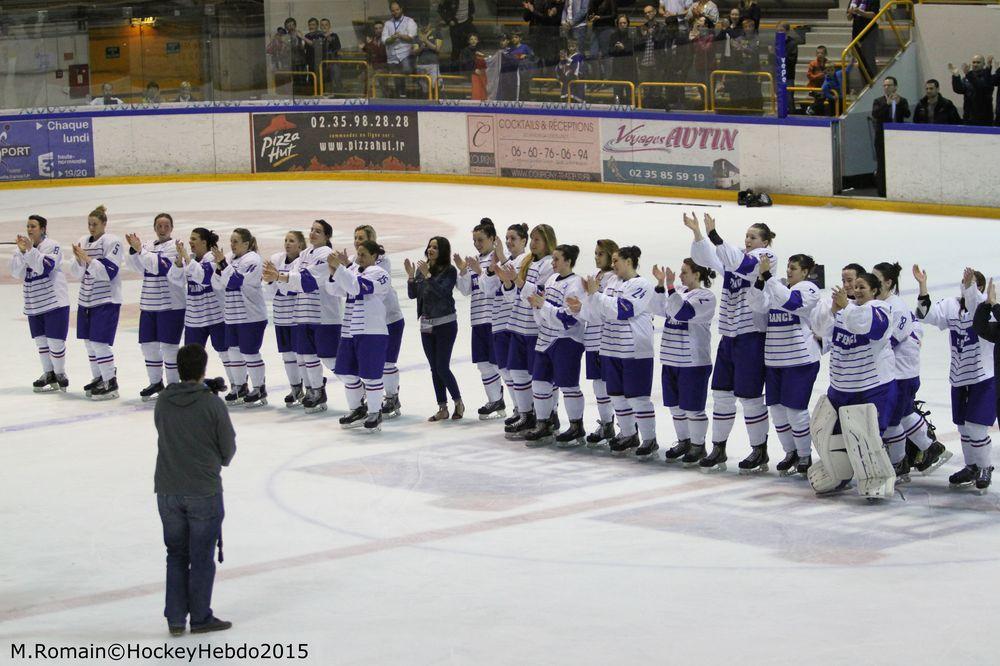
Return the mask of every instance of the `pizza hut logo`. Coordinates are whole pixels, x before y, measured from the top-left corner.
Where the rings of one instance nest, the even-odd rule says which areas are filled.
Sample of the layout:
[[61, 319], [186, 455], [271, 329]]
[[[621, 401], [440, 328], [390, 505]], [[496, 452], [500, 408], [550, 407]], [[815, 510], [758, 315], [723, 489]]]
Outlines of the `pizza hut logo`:
[[273, 167], [279, 166], [298, 155], [296, 151], [300, 136], [296, 125], [291, 122], [283, 115], [278, 115], [273, 118], [269, 125], [260, 132], [260, 157], [267, 160], [268, 164]]

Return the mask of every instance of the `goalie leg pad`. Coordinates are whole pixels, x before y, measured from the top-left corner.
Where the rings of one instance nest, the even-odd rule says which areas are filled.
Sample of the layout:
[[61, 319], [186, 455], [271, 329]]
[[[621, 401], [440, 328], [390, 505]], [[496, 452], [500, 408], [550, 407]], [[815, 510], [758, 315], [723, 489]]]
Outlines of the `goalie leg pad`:
[[819, 458], [809, 469], [807, 475], [811, 485], [818, 494], [829, 493], [843, 488], [854, 477], [854, 471], [847, 453], [842, 436], [832, 434], [838, 419], [837, 411], [826, 396], [822, 396], [813, 408], [810, 424], [810, 433]]
[[858, 491], [861, 496], [872, 498], [883, 498], [893, 496], [895, 481], [895, 471], [881, 440], [877, 409], [872, 403], [841, 407], [839, 413], [844, 442], [851, 465], [858, 480]]

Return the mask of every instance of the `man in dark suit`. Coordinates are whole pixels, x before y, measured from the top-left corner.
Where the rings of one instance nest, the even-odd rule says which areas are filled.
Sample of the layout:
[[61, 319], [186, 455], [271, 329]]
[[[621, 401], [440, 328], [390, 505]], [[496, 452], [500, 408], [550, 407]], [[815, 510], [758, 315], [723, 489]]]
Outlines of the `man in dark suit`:
[[925, 96], [917, 104], [914, 110], [914, 123], [941, 124], [961, 124], [962, 120], [953, 102], [939, 94], [939, 81], [930, 78], [925, 84]]
[[911, 114], [907, 100], [899, 95], [897, 89], [898, 83], [895, 77], [887, 76], [883, 81], [884, 96], [875, 99], [872, 107], [871, 118], [875, 128], [875, 142], [877, 166], [876, 177], [879, 197], [886, 197], [884, 130], [884, 123], [903, 123]]

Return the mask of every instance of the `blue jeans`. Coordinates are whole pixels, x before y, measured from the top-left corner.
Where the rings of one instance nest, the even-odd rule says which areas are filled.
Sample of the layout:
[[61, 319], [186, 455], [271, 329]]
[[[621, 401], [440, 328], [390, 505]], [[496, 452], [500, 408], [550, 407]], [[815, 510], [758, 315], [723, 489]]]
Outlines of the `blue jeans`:
[[164, 541], [167, 551], [165, 616], [170, 626], [184, 626], [189, 615], [192, 629], [212, 619], [211, 599], [215, 573], [215, 548], [221, 541], [221, 526], [224, 516], [223, 494], [219, 494], [203, 497], [157, 494], [157, 504], [163, 528]]
[[458, 401], [462, 399], [456, 379], [450, 368], [451, 357], [458, 330], [457, 322], [453, 321], [435, 326], [429, 331], [422, 331], [421, 339], [423, 348], [432, 373], [432, 380], [436, 399], [438, 404], [444, 404], [447, 400], [447, 393], [450, 393], [453, 400]]

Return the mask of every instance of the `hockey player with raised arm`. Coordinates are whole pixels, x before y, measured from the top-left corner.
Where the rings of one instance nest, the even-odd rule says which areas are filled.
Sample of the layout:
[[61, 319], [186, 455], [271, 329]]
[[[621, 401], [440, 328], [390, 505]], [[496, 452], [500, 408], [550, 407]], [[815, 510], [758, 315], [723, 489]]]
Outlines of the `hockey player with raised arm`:
[[15, 242], [17, 247], [11, 257], [10, 270], [12, 276], [23, 281], [24, 313], [28, 319], [30, 333], [37, 347], [43, 371], [42, 375], [31, 384], [35, 393], [58, 391], [66, 391], [69, 383], [65, 368], [65, 354], [69, 320], [68, 288], [62, 268], [62, 256], [59, 244], [47, 236], [47, 219], [38, 215], [29, 215], [26, 224], [26, 235], [18, 235]]
[[[717, 300], [710, 288], [716, 274], [712, 269], [696, 264], [690, 257], [683, 260], [679, 275], [669, 268], [653, 267], [652, 272], [657, 284], [651, 306], [652, 315], [665, 317], [660, 346], [661, 382], [664, 405], [669, 408], [678, 442], [665, 453], [665, 463], [681, 462], [687, 467], [696, 466], [705, 454], [705, 443], [708, 427], [708, 418], [705, 412], [710, 375], [712, 370], [711, 349], [711, 324], [716, 310]], [[681, 284], [679, 288], [674, 285], [678, 277]]]
[[996, 392], [993, 362], [993, 343], [979, 336], [973, 327], [974, 313], [980, 304], [986, 300], [985, 290], [986, 282], [982, 274], [969, 267], [964, 269], [960, 296], [944, 298], [932, 304], [927, 288], [927, 273], [914, 264], [912, 273], [920, 286], [916, 314], [918, 320], [950, 333], [951, 362], [949, 376], [951, 391], [952, 418], [959, 431], [966, 466], [950, 476], [949, 481], [953, 486], [973, 485], [984, 494], [990, 485], [993, 468], [991, 457], [992, 445], [988, 430], [996, 421]]
[[122, 300], [120, 268], [124, 258], [124, 249], [119, 238], [106, 232], [108, 220], [105, 206], [99, 206], [88, 215], [88, 234], [72, 247], [75, 260], [69, 266], [70, 273], [81, 280], [78, 300], [77, 323], [77, 337], [85, 342], [94, 379], [84, 387], [87, 396], [94, 400], [116, 399], [119, 394], [112, 346], [116, 335]]
[[176, 359], [184, 327], [186, 295], [186, 289], [184, 285], [168, 280], [167, 275], [177, 256], [176, 244], [171, 237], [174, 225], [172, 217], [167, 213], [160, 213], [154, 218], [153, 227], [157, 239], [143, 243], [137, 234], [126, 234], [125, 239], [129, 247], [125, 263], [129, 269], [143, 276], [140, 299], [139, 341], [143, 354], [150, 384], [138, 394], [143, 402], [156, 398], [164, 387], [164, 373], [168, 384], [179, 382]]
[[[807, 278], [816, 265], [811, 255], [797, 254], [789, 258], [786, 271], [786, 285], [773, 274], [771, 260], [765, 255], [760, 258], [757, 279], [749, 294], [749, 301], [753, 310], [767, 315], [767, 328], [765, 336], [765, 370], [766, 402], [785, 455], [776, 467], [783, 476], [798, 473], [806, 474], [811, 463], [811, 445], [809, 404], [820, 364], [821, 349], [812, 328], [813, 311], [819, 302], [819, 288]], [[768, 456], [766, 449], [755, 449], [756, 457], [740, 464], [741, 474], [756, 470], [767, 471]]]
[[755, 223], [746, 230], [743, 249], [725, 242], [716, 230], [715, 219], [705, 213], [703, 217], [706, 236], [702, 236], [696, 215], [684, 216], [684, 223], [693, 233], [691, 256], [694, 261], [722, 273], [723, 279], [718, 328], [721, 336], [717, 351], [711, 386], [713, 395], [712, 452], [700, 461], [699, 466], [706, 471], [725, 469], [727, 441], [735, 421], [737, 398], [741, 404], [752, 452], [740, 465], [741, 469], [756, 469], [765, 454], [769, 426], [767, 409], [763, 395], [765, 380], [764, 352], [767, 313], [754, 313], [748, 302], [748, 294], [758, 275], [758, 260], [767, 255], [772, 266], [779, 264], [771, 247], [775, 235], [765, 223]]

